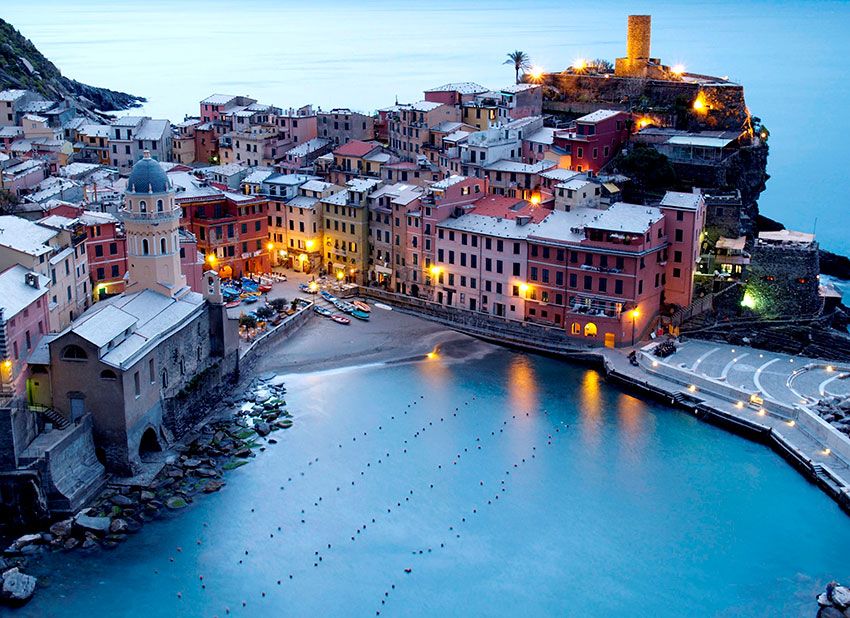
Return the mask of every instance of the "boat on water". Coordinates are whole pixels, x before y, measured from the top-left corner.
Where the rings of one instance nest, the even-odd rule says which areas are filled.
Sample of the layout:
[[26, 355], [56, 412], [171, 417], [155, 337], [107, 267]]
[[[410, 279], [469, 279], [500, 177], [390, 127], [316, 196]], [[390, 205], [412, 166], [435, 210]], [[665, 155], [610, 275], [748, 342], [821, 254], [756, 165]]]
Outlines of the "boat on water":
[[362, 301], [358, 300], [354, 300], [351, 304], [352, 304], [358, 309], [364, 312], [369, 313], [372, 311], [368, 304]]
[[360, 310], [360, 309], [355, 308], [349, 312], [351, 316], [360, 320], [367, 321], [370, 319], [370, 314]]
[[350, 324], [351, 320], [348, 318], [342, 315], [338, 314], [334, 314], [330, 316], [332, 320], [340, 324], [346, 324], [344, 325]]
[[329, 302], [333, 302], [337, 300], [335, 296], [329, 292], [325, 290], [324, 289], [321, 293], [322, 298]]
[[313, 309], [315, 313], [316, 313], [324, 317], [333, 317], [333, 312], [327, 308], [316, 305], [314, 305]]

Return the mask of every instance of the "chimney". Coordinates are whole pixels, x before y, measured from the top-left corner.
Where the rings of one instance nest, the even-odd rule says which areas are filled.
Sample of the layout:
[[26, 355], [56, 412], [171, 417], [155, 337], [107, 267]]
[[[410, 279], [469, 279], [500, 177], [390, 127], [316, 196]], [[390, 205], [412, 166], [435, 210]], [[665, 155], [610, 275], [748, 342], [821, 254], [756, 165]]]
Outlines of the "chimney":
[[518, 215], [516, 218], [516, 223], [518, 226], [522, 226], [526, 225], [531, 221], [531, 217], [528, 215]]
[[35, 289], [40, 289], [39, 279], [37, 274], [33, 272], [27, 272], [25, 275], [25, 284]]

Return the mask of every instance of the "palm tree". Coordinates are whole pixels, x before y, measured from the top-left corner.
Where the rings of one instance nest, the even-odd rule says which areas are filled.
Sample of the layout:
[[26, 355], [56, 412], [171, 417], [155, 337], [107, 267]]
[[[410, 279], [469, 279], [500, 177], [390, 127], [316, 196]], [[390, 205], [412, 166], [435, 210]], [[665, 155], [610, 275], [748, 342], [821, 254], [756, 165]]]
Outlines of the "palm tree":
[[508, 58], [503, 64], [513, 64], [515, 69], [515, 77], [517, 85], [520, 82], [519, 77], [520, 72], [530, 68], [531, 64], [530, 56], [523, 51], [516, 50], [516, 51], [507, 54]]

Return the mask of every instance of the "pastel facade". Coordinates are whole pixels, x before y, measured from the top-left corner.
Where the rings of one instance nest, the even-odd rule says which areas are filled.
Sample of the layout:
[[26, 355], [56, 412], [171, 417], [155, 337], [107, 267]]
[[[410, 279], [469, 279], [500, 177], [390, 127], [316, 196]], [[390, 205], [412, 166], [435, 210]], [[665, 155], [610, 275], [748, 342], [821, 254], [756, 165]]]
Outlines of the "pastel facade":
[[39, 341], [49, 330], [48, 294], [48, 280], [45, 276], [19, 265], [14, 265], [0, 273], [0, 338], [3, 342], [4, 357], [0, 363], [0, 387], [4, 395], [22, 396], [26, 395], [26, 381], [28, 373], [27, 358], [37, 345]]
[[346, 109], [333, 109], [329, 112], [318, 112], [317, 116], [318, 130], [319, 137], [329, 140], [336, 146], [342, 145], [354, 140], [366, 141], [375, 139], [375, 122], [373, 117]]
[[553, 141], [556, 152], [564, 156], [564, 163], [560, 165], [576, 171], [597, 173], [614, 158], [629, 136], [629, 122], [631, 115], [626, 112], [602, 109], [576, 119], [570, 129], [555, 132]]

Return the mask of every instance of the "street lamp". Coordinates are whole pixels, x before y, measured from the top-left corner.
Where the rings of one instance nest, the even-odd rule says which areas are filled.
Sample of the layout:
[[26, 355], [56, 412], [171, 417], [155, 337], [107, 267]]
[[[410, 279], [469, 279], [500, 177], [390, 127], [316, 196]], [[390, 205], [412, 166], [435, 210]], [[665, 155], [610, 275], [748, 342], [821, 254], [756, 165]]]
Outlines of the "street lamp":
[[631, 311], [632, 321], [632, 347], [634, 347], [635, 343], [636, 319], [641, 315], [637, 307]]

